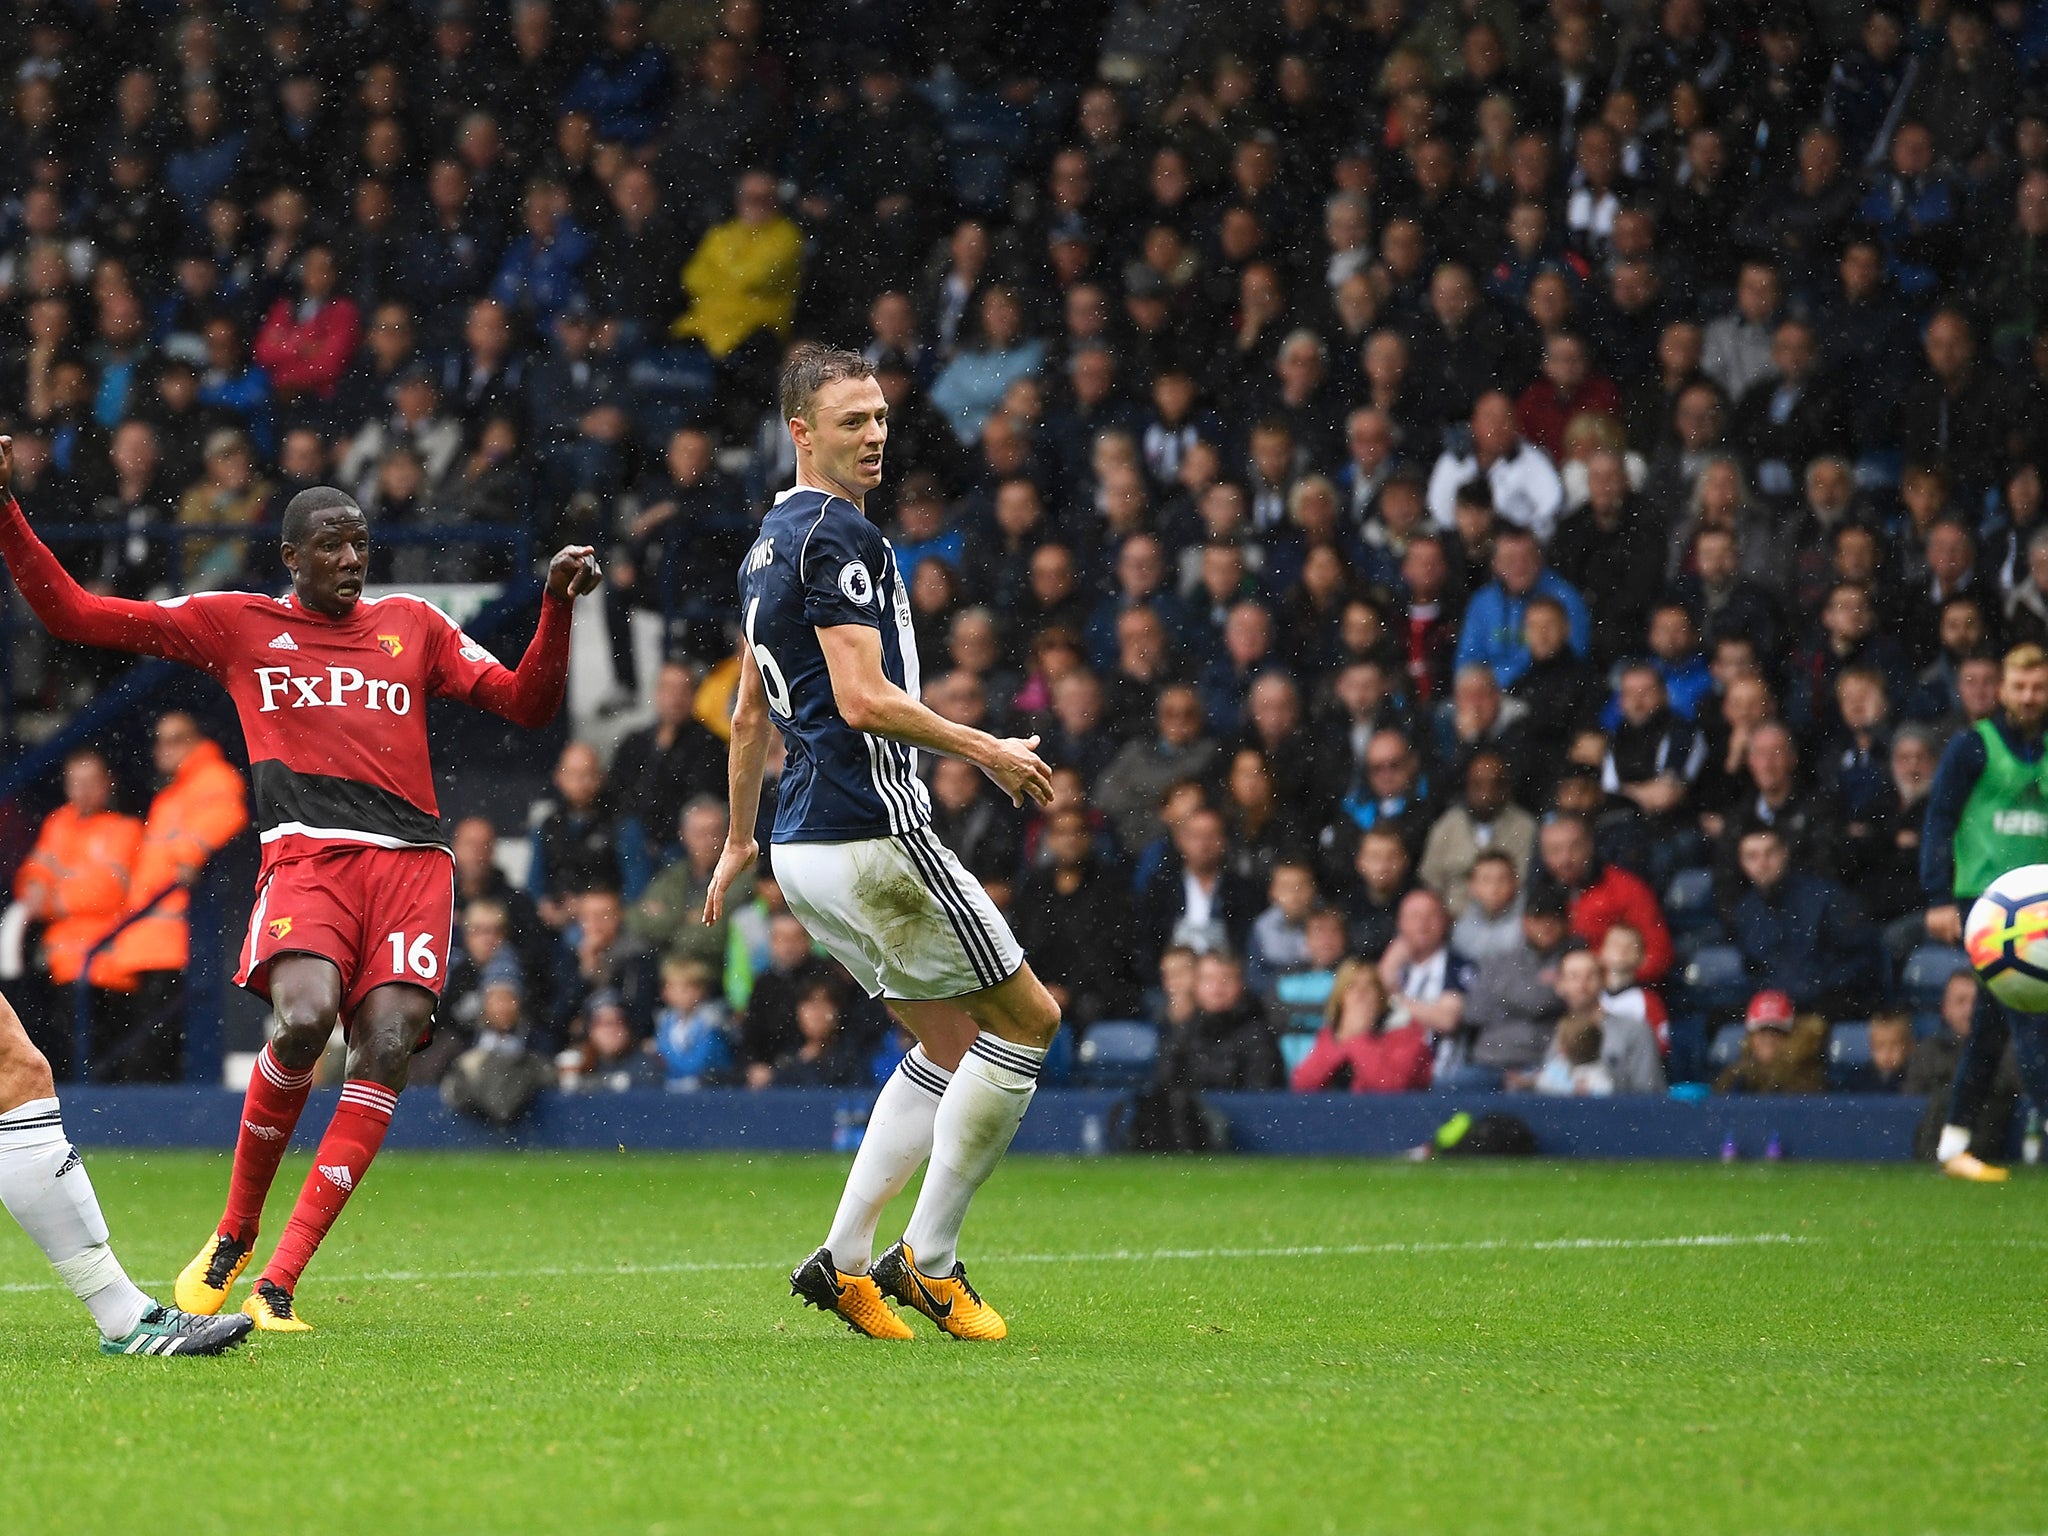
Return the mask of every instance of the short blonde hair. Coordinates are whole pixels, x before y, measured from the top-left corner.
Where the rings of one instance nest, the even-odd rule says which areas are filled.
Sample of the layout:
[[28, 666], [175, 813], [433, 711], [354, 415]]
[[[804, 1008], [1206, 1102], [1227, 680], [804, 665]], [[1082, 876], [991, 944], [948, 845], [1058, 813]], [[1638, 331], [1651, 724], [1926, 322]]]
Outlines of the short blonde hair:
[[2038, 643], [2028, 642], [2016, 646], [2007, 652], [2003, 660], [2002, 675], [2015, 672], [2032, 671], [2048, 668], [2048, 652]]

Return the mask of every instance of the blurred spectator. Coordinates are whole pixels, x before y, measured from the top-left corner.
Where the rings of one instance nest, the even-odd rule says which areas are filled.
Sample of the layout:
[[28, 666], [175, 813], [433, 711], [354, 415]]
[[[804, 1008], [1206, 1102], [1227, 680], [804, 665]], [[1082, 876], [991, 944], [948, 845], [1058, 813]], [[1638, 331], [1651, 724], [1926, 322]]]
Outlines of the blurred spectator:
[[1662, 979], [1672, 963], [1672, 945], [1657, 896], [1640, 878], [1596, 855], [1593, 833], [1584, 816], [1560, 812], [1549, 819], [1539, 834], [1537, 868], [1531, 879], [1532, 892], [1554, 888], [1569, 904], [1571, 932], [1597, 950], [1611, 927], [1624, 922], [1641, 937], [1645, 951], [1640, 974], [1651, 983]]
[[869, 1077], [859, 1044], [842, 1026], [841, 997], [838, 987], [828, 979], [808, 983], [798, 995], [795, 1002], [796, 1044], [779, 1055], [770, 1066], [750, 1068], [748, 1082], [753, 1087], [847, 1088], [863, 1085]]
[[1532, 657], [1526, 640], [1525, 619], [1535, 600], [1546, 599], [1560, 606], [1568, 623], [1571, 650], [1582, 658], [1590, 651], [1591, 623], [1584, 603], [1565, 581], [1545, 566], [1537, 538], [1522, 529], [1507, 526], [1499, 533], [1493, 556], [1494, 580], [1476, 592], [1466, 609], [1457, 656], [1458, 667], [1479, 663], [1489, 665], [1503, 688], [1511, 688], [1529, 668]]
[[1350, 959], [1338, 969], [1323, 1024], [1310, 1051], [1290, 1074], [1289, 1085], [1297, 1093], [1344, 1090], [1354, 1093], [1418, 1092], [1430, 1086], [1431, 1058], [1428, 1031], [1390, 1002], [1385, 985], [1373, 966]]
[[1133, 853], [1158, 833], [1157, 813], [1168, 789], [1178, 783], [1202, 780], [1217, 758], [1218, 744], [1204, 733], [1204, 718], [1199, 694], [1188, 686], [1166, 686], [1158, 693], [1156, 734], [1147, 739], [1132, 739], [1120, 750], [1095, 785], [1092, 802], [1112, 817], [1124, 848]]
[[757, 973], [740, 1025], [739, 1050], [741, 1062], [750, 1074], [758, 1067], [766, 1067], [799, 1043], [795, 1014], [797, 998], [814, 982], [844, 975], [833, 962], [814, 950], [809, 935], [795, 916], [783, 911], [769, 921], [769, 964]]
[[1156, 953], [1173, 944], [1203, 954], [1220, 949], [1240, 954], [1259, 910], [1257, 889], [1227, 866], [1228, 834], [1221, 814], [1203, 806], [1188, 814], [1172, 832], [1173, 853], [1159, 865], [1139, 894], [1140, 920], [1149, 950]]
[[1439, 527], [1452, 527], [1455, 496], [1466, 483], [1482, 478], [1491, 490], [1491, 503], [1500, 517], [1547, 545], [1562, 509], [1563, 490], [1553, 461], [1541, 448], [1523, 440], [1517, 432], [1513, 405], [1506, 393], [1482, 393], [1470, 411], [1471, 451], [1464, 454], [1447, 450], [1437, 461], [1431, 476], [1428, 498], [1430, 511]]
[[592, 998], [602, 992], [619, 1001], [635, 1034], [645, 1040], [651, 1033], [659, 995], [658, 957], [625, 932], [625, 908], [618, 891], [599, 887], [576, 894], [570, 903], [576, 928], [563, 983], [555, 1000], [553, 1031], [557, 1041], [577, 1039]]
[[[503, 1127], [521, 1119], [535, 1099], [555, 1077], [546, 1059], [533, 1048], [533, 1027], [525, 1006], [517, 968], [506, 954], [484, 967], [478, 994], [477, 1026], [473, 1044], [456, 1057], [441, 1079], [442, 1101], [455, 1111], [475, 1114]], [[574, 1053], [574, 1066], [563, 1068], [563, 1078], [578, 1083], [584, 1057], [580, 1051]]]
[[299, 258], [296, 297], [280, 297], [272, 304], [253, 343], [252, 358], [264, 370], [275, 396], [292, 420], [312, 420], [336, 395], [339, 383], [354, 354], [361, 332], [360, 310], [353, 300], [337, 292], [337, 264], [330, 248], [314, 244]]
[[1496, 752], [1482, 749], [1471, 757], [1465, 771], [1463, 796], [1432, 825], [1418, 869], [1418, 879], [1441, 899], [1454, 917], [1463, 914], [1468, 900], [1468, 883], [1478, 858], [1494, 849], [1508, 856], [1517, 872], [1526, 869], [1535, 846], [1537, 828], [1533, 816], [1510, 800], [1511, 787], [1506, 760]]
[[1015, 932], [1072, 1027], [1082, 1030], [1099, 1019], [1136, 1017], [1140, 999], [1139, 951], [1128, 890], [1098, 858], [1087, 814], [1076, 808], [1049, 815], [1043, 842], [1049, 862], [1025, 876], [1015, 910]]
[[696, 717], [698, 671], [686, 662], [664, 662], [656, 676], [653, 689], [654, 723], [623, 738], [613, 758], [610, 779], [622, 803], [635, 807], [650, 827], [680, 826], [683, 805], [701, 796], [722, 797], [726, 786], [725, 745]]
[[1519, 862], [1502, 849], [1486, 849], [1476, 857], [1466, 885], [1466, 901], [1449, 937], [1452, 947], [1476, 964], [1521, 945], [1523, 902]]
[[655, 1020], [654, 1043], [667, 1069], [669, 1088], [673, 1091], [690, 1091], [722, 1082], [732, 1073], [734, 1062], [725, 1009], [717, 997], [716, 974], [701, 961], [666, 959], [661, 964], [661, 1009]]
[[[89, 954], [120, 922], [128, 909], [131, 876], [144, 835], [143, 821], [111, 810], [114, 782], [103, 757], [83, 749], [68, 756], [63, 769], [64, 803], [43, 821], [34, 844], [15, 874], [12, 894], [41, 932], [38, 961], [49, 982], [63, 991], [51, 999], [51, 1013], [37, 1033], [40, 1046], [62, 1076], [71, 1069], [70, 988], [85, 973]], [[96, 1060], [125, 1035], [131, 1012], [133, 981], [108, 952], [92, 961], [93, 1023], [92, 1056]]]
[[[1569, 1094], [1662, 1094], [1666, 1085], [1656, 1039], [1642, 1018], [1608, 1008], [1605, 999], [1605, 975], [1601, 958], [1586, 949], [1567, 952], [1558, 962], [1555, 989], [1565, 1008], [1536, 1086], [1539, 1092], [1557, 1091], [1559, 1062], [1569, 1068], [1563, 1075]], [[1572, 1060], [1571, 1036], [1590, 1034], [1594, 1043], [1589, 1061]]]
[[[210, 432], [205, 441], [205, 477], [186, 491], [178, 504], [177, 519], [182, 526], [246, 526], [254, 528], [264, 521], [276, 488], [256, 472], [250, 444], [240, 432], [228, 428]], [[248, 547], [242, 540], [187, 539], [180, 550], [184, 587], [197, 590], [227, 585], [247, 568]]]
[[563, 1073], [563, 1086], [569, 1091], [584, 1093], [625, 1092], [635, 1089], [658, 1088], [664, 1085], [664, 1063], [654, 1041], [637, 1033], [621, 996], [603, 988], [589, 996], [576, 1021], [581, 1054], [572, 1073]]
[[560, 941], [542, 920], [531, 896], [513, 886], [496, 861], [496, 831], [487, 817], [470, 816], [457, 821], [450, 838], [455, 870], [455, 900], [460, 911], [479, 901], [495, 903], [503, 926], [501, 937], [510, 943], [523, 971], [522, 981], [528, 1000], [544, 1017], [553, 1000], [554, 972], [561, 958]]
[[1827, 1025], [1815, 1014], [1795, 1015], [1793, 1001], [1784, 991], [1766, 989], [1755, 994], [1748, 1005], [1742, 1053], [1715, 1081], [1714, 1092], [1725, 1094], [1814, 1094], [1824, 1090], [1823, 1058]]
[[1852, 896], [1832, 880], [1793, 868], [1785, 836], [1777, 828], [1765, 826], [1743, 831], [1738, 844], [1743, 886], [1729, 905], [1729, 931], [1755, 979], [1771, 981], [1800, 1008], [1830, 1020], [1861, 1016], [1867, 1008], [1876, 979], [1876, 949], [1868, 924]]
[[189, 892], [213, 857], [248, 826], [247, 785], [216, 744], [202, 735], [192, 715], [173, 710], [157, 718], [154, 735], [154, 767], [164, 785], [152, 799], [127, 883], [126, 921], [107, 958], [132, 991], [133, 1012], [127, 1038], [110, 1047], [95, 1044], [94, 1076], [119, 1081], [176, 1081], [183, 1077], [184, 981], [190, 959]]
[[1240, 962], [1229, 952], [1217, 951], [1202, 955], [1197, 962], [1194, 983], [1195, 1013], [1169, 1031], [1161, 1044], [1155, 1084], [1161, 1091], [1204, 1092], [1273, 1089], [1283, 1086], [1284, 1076], [1276, 1038], [1262, 1008], [1246, 991]]
[[635, 940], [668, 958], [698, 960], [723, 975], [734, 915], [753, 899], [757, 876], [752, 868], [732, 882], [719, 923], [707, 926], [703, 920], [706, 897], [728, 830], [728, 811], [722, 798], [701, 794], [686, 803], [678, 824], [683, 856], [655, 878], [633, 905], [626, 927]]
[[1648, 1031], [1659, 1054], [1668, 1051], [1668, 1017], [1663, 1000], [1656, 991], [1641, 984], [1640, 977], [1644, 956], [1643, 937], [1626, 923], [1618, 923], [1609, 929], [1597, 953], [1601, 969], [1601, 1006], [1603, 1014], [1641, 1024]]
[[1846, 1074], [1838, 1086], [1843, 1092], [1894, 1094], [1903, 1092], [1915, 1048], [1911, 1016], [1904, 1009], [1884, 1009], [1873, 1014], [1868, 1025], [1869, 1062], [1860, 1063]]
[[1433, 1036], [1456, 1034], [1462, 1022], [1465, 1000], [1475, 969], [1473, 962], [1447, 945], [1450, 927], [1447, 911], [1439, 898], [1427, 890], [1411, 890], [1401, 901], [1394, 935], [1376, 964], [1391, 1006]]
[[1571, 937], [1566, 899], [1561, 889], [1532, 889], [1523, 908], [1521, 944], [1480, 961], [1473, 975], [1457, 1042], [1463, 1049], [1449, 1061], [1439, 1048], [1436, 1086], [1467, 1091], [1498, 1089], [1513, 1075], [1525, 1078], [1539, 1069], [1563, 1006], [1554, 987], [1557, 965]]
[[629, 824], [608, 798], [602, 761], [593, 746], [574, 741], [563, 750], [553, 777], [559, 800], [537, 804], [527, 885], [543, 919], [558, 930], [568, 922], [567, 900], [593, 888], [638, 892], [646, 885], [645, 855], [636, 824]]

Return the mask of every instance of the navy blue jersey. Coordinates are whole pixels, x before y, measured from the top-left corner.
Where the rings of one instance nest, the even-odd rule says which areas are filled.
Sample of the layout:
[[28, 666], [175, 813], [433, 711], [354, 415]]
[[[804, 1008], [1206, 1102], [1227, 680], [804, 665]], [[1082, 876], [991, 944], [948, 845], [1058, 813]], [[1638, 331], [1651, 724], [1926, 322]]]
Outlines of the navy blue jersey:
[[930, 822], [930, 803], [910, 747], [848, 727], [838, 712], [817, 629], [858, 623], [879, 630], [885, 677], [915, 697], [920, 689], [910, 603], [890, 545], [853, 502], [805, 486], [780, 494], [740, 570], [739, 593], [745, 636], [760, 671], [771, 714], [787, 748], [772, 842], [848, 842], [907, 832]]

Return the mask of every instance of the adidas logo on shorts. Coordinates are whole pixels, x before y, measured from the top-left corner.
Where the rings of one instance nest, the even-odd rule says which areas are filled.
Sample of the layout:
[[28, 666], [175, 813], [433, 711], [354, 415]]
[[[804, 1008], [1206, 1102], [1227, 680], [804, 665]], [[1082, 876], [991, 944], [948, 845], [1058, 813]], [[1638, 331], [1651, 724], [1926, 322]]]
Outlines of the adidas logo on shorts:
[[244, 1120], [244, 1127], [257, 1139], [265, 1141], [276, 1141], [284, 1138], [285, 1133], [282, 1128]]
[[290, 633], [286, 632], [281, 634], [268, 643], [268, 648], [289, 651], [295, 651], [299, 648]]
[[344, 1165], [320, 1165], [318, 1171], [339, 1189], [345, 1192], [352, 1191], [353, 1181], [350, 1169]]

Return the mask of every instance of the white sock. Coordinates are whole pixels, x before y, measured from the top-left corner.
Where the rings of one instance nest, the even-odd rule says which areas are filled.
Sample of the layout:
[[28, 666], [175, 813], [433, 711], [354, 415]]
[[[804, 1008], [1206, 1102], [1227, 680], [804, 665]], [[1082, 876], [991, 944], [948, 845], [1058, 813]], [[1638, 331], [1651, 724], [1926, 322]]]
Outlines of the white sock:
[[1936, 1162], [1944, 1164], [1969, 1150], [1973, 1132], [1969, 1127], [1947, 1124], [1941, 1131], [1936, 1153]]
[[864, 1274], [870, 1265], [877, 1226], [884, 1207], [905, 1189], [917, 1169], [932, 1152], [935, 1116], [952, 1075], [936, 1066], [919, 1045], [910, 1052], [882, 1088], [873, 1107], [826, 1243], [837, 1269], [846, 1274]]
[[104, 1338], [118, 1338], [133, 1330], [155, 1303], [129, 1280], [108, 1244], [109, 1232], [82, 1161], [64, 1133], [56, 1098], [32, 1100], [0, 1116], [0, 1202], [40, 1247], [63, 1280], [91, 1312]]
[[959, 1234], [975, 1192], [987, 1180], [1007, 1150], [1036, 1090], [1038, 1073], [1046, 1053], [983, 1033], [977, 1037], [937, 1107], [930, 1165], [904, 1238], [920, 1271], [939, 1277], [950, 1273], [956, 1263]]

